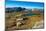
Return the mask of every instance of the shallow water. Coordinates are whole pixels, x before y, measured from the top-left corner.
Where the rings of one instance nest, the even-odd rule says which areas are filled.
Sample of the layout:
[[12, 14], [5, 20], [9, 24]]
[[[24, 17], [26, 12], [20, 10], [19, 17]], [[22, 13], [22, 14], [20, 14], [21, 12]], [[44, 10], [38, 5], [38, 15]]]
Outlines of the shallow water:
[[24, 14], [26, 15], [22, 15], [25, 16], [33, 16], [38, 14]]

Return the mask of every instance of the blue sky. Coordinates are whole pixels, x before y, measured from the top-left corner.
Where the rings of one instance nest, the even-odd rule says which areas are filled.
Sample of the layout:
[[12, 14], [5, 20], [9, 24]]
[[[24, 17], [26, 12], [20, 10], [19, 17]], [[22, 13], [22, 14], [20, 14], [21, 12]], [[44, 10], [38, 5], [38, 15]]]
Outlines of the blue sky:
[[9, 7], [20, 7], [31, 8], [43, 8], [44, 7], [44, 3], [42, 2], [43, 3], [37, 2], [30, 2], [18, 1], [9, 1], [7, 0], [6, 3], [6, 8]]

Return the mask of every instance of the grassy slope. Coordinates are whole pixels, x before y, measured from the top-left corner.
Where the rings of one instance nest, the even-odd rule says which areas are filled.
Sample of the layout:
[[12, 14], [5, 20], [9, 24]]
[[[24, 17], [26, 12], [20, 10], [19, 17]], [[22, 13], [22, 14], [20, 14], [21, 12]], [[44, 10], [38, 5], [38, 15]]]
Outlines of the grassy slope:
[[[32, 28], [35, 23], [40, 21], [44, 18], [43, 17], [42, 15], [36, 15], [32, 16], [27, 16], [28, 20], [24, 23], [26, 24], [18, 28], [20, 29], [31, 28]], [[12, 15], [10, 14], [9, 13], [10, 17], [9, 15], [10, 18], [5, 17], [7, 18], [6, 21], [6, 26], [10, 27], [10, 29], [14, 29], [14, 27], [16, 28], [16, 26], [13, 26], [12, 28], [12, 25], [14, 25], [16, 20], [16, 15], [20, 14], [21, 15], [23, 13], [17, 13], [15, 16], [15, 13], [12, 13]]]

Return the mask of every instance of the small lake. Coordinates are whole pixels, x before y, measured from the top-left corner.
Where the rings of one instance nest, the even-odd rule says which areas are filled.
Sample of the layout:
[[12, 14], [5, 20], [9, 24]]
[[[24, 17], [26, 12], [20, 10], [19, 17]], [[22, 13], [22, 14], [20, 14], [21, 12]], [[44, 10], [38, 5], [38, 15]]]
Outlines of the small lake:
[[25, 16], [33, 16], [38, 14], [24, 14], [26, 15], [22, 15]]

